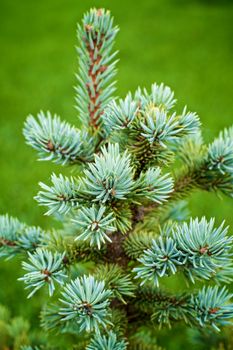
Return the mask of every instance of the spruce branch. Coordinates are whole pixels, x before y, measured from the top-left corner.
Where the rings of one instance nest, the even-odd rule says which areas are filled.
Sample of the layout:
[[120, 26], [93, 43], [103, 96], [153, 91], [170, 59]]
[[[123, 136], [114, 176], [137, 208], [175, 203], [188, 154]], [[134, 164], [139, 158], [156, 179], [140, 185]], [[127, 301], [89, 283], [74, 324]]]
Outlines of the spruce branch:
[[36, 248], [44, 245], [44, 239], [47, 233], [39, 227], [31, 226], [27, 226], [26, 224], [22, 223], [17, 219], [3, 214], [0, 218], [0, 257], [4, 257], [9, 259], [20, 253], [24, 253], [27, 251], [34, 251]]
[[232, 271], [231, 264], [231, 258], [232, 254], [231, 249], [232, 237], [226, 235], [229, 228], [224, 228], [224, 222], [217, 228], [214, 227], [214, 218], [208, 222], [204, 216], [200, 221], [191, 219], [188, 225], [186, 222], [180, 225], [175, 225], [172, 231], [172, 237], [164, 237], [160, 236], [157, 240], [153, 240], [150, 249], [145, 250], [138, 260], [142, 265], [132, 270], [137, 273], [136, 278], [142, 278], [141, 284], [151, 280], [153, 281], [155, 285], [159, 286], [159, 277], [168, 276], [175, 273], [180, 269], [194, 284], [196, 279], [210, 279], [214, 278], [220, 282], [222, 273], [222, 279], [226, 282], [231, 280], [231, 275]]
[[66, 323], [62, 322], [62, 318], [60, 314], [59, 316], [59, 306], [54, 304], [50, 304], [45, 306], [44, 306], [40, 313], [40, 324], [43, 329], [44, 330], [49, 332], [52, 331], [63, 331], [66, 326]]
[[228, 284], [229, 284], [232, 282], [233, 270], [233, 265], [231, 260], [229, 258], [229, 261], [226, 261], [222, 266], [218, 267], [212, 277], [212, 280], [218, 284], [218, 285], [223, 283]]
[[157, 83], [153, 83], [151, 87], [151, 91], [148, 92], [144, 87], [144, 89], [138, 88], [135, 94], [135, 99], [142, 110], [145, 110], [146, 107], [151, 104], [155, 107], [164, 108], [162, 109], [168, 110], [172, 109], [176, 103], [176, 99], [174, 99], [174, 93], [169, 86], [165, 86], [162, 82], [159, 86]]
[[152, 328], [148, 328], [148, 326], [144, 324], [136, 329], [136, 332], [130, 336], [130, 343], [128, 349], [131, 350], [165, 350], [165, 349], [159, 346], [155, 334], [154, 327]]
[[156, 288], [150, 287], [144, 287], [138, 291], [138, 295], [136, 297], [138, 301], [135, 305], [141, 310], [151, 315], [152, 320], [160, 325], [166, 325], [171, 326], [174, 321], [182, 320], [191, 325], [195, 323], [201, 327], [212, 327], [214, 330], [219, 331], [219, 326], [223, 325], [232, 324], [231, 320], [232, 318], [232, 304], [229, 303], [232, 296], [225, 288], [213, 287], [208, 287], [204, 287], [200, 290], [190, 295], [186, 294], [174, 296]]
[[151, 231], [141, 231], [137, 232], [137, 231], [128, 235], [124, 241], [123, 245], [125, 253], [130, 257], [130, 258], [135, 259], [139, 258], [144, 252], [146, 250], [150, 248], [152, 244], [152, 240], [155, 236], [155, 233]]
[[31, 115], [26, 120], [23, 131], [27, 143], [39, 153], [39, 160], [51, 160], [56, 163], [64, 165], [78, 163], [92, 160], [94, 149], [93, 140], [85, 130], [79, 130], [65, 122], [60, 120], [60, 118], [56, 115], [52, 116], [50, 112], [46, 114], [41, 111], [36, 118]]
[[63, 214], [67, 214], [70, 210], [78, 207], [80, 201], [82, 201], [80, 188], [80, 184], [77, 184], [74, 178], [64, 177], [61, 173], [58, 177], [56, 174], [52, 174], [51, 179], [52, 185], [51, 187], [41, 182], [39, 184], [42, 189], [35, 198], [40, 206], [46, 206], [49, 210], [44, 214], [49, 215], [56, 213]]
[[24, 270], [29, 271], [22, 277], [18, 279], [22, 281], [26, 284], [26, 289], [33, 289], [28, 296], [28, 298], [32, 297], [41, 287], [47, 285], [49, 290], [49, 295], [52, 296], [54, 292], [55, 288], [55, 281], [60, 285], [64, 284], [64, 280], [67, 276], [64, 272], [64, 268], [63, 261], [65, 254], [56, 253], [52, 254], [52, 253], [45, 249], [37, 248], [34, 254], [28, 253], [29, 262], [23, 262], [22, 266]]
[[186, 271], [190, 279], [194, 282], [195, 278], [204, 278], [208, 279], [216, 272], [219, 267], [222, 267], [231, 260], [232, 253], [231, 252], [232, 237], [227, 236], [228, 228], [224, 228], [224, 221], [219, 227], [215, 228], [214, 225], [215, 220], [211, 219], [208, 223], [204, 216], [200, 221], [198, 219], [190, 220], [189, 224], [185, 223], [181, 225], [177, 225], [173, 233], [174, 239], [175, 239], [183, 257], [183, 263], [188, 264]]
[[114, 329], [114, 333], [120, 338], [124, 338], [127, 329], [128, 323], [127, 314], [125, 309], [121, 309], [112, 307], [111, 310], [111, 319], [110, 319], [113, 326], [112, 325], [112, 329]]
[[192, 305], [190, 308], [190, 296], [184, 293], [174, 295], [167, 292], [162, 289], [159, 289], [154, 286], [148, 285], [149, 286], [144, 286], [137, 291], [135, 307], [149, 316], [152, 322], [159, 325], [159, 327], [167, 325], [169, 327], [171, 327], [173, 323], [179, 321], [183, 321], [186, 323], [192, 323], [193, 315], [192, 316], [193, 310]]
[[190, 314], [189, 316], [190, 311], [188, 307], [188, 302], [186, 301], [185, 303], [184, 298], [179, 299], [175, 303], [173, 299], [171, 302], [166, 301], [161, 303], [160, 305], [157, 305], [157, 307], [154, 311], [151, 317], [151, 321], [156, 324], [159, 324], [159, 327], [167, 326], [170, 328], [172, 327], [172, 323], [174, 323], [178, 321], [183, 321], [186, 323], [190, 323]]
[[185, 170], [182, 170], [182, 175], [178, 174], [175, 184], [173, 196], [174, 199], [180, 198], [185, 196], [195, 189], [201, 189], [207, 191], [221, 192], [226, 195], [232, 197], [233, 191], [233, 176], [232, 169], [233, 171], [232, 162], [233, 158], [232, 143], [232, 128], [229, 128], [220, 133], [219, 137], [214, 140], [208, 147], [203, 146], [201, 138], [199, 134], [194, 138], [183, 144], [180, 150], [182, 158], [186, 164]]
[[220, 191], [225, 194], [232, 197], [233, 193], [233, 153], [232, 128], [229, 128], [220, 133], [219, 137], [213, 141], [213, 143], [209, 145], [206, 157], [198, 179], [198, 183], [200, 187], [205, 189], [209, 191], [213, 190], [216, 191]]
[[115, 221], [113, 222], [117, 229], [117, 230], [123, 234], [127, 233], [132, 227], [132, 219], [133, 215], [132, 210], [130, 204], [123, 201], [115, 201], [111, 203], [111, 208]]
[[179, 122], [176, 119], [176, 115], [174, 112], [169, 119], [167, 113], [164, 109], [154, 108], [150, 108], [145, 114], [145, 121], [141, 122], [142, 131], [141, 134], [144, 137], [152, 144], [155, 142], [166, 148], [165, 142], [169, 142], [175, 138], [177, 133], [179, 132], [177, 127]]
[[0, 257], [12, 258], [15, 254], [17, 254], [19, 248], [17, 244], [18, 236], [23, 229], [24, 229], [25, 225], [19, 222], [18, 219], [13, 218], [8, 216], [9, 215], [1, 215], [0, 218]]
[[157, 168], [149, 168], [145, 173], [141, 173], [141, 174], [138, 181], [139, 188], [138, 189], [136, 184], [135, 194], [138, 196], [144, 196], [150, 200], [159, 204], [161, 204], [168, 199], [173, 190], [173, 179], [168, 175], [170, 174], [161, 175], [161, 170], [158, 166]]
[[124, 303], [126, 303], [125, 298], [128, 297], [133, 297], [136, 287], [133, 283], [130, 276], [124, 272], [122, 268], [115, 264], [105, 264], [107, 265], [102, 265], [98, 267], [95, 273], [96, 278], [100, 280], [101, 279], [105, 281], [105, 283], [106, 287], [112, 291], [113, 298], [117, 298]]
[[118, 341], [116, 335], [111, 331], [110, 331], [107, 336], [103, 335], [97, 334], [96, 335], [86, 349], [89, 350], [126, 350], [127, 344], [124, 340]]
[[220, 289], [217, 286], [213, 287], [205, 287], [198, 292], [196, 296], [192, 296], [191, 301], [194, 311], [194, 315], [202, 328], [203, 327], [208, 325], [212, 327], [217, 331], [221, 331], [220, 330], [219, 326], [233, 323], [229, 320], [233, 318], [233, 304], [229, 302], [233, 295], [228, 292], [225, 287]]
[[166, 167], [174, 161], [174, 153], [168, 148], [163, 147], [156, 143], [151, 143], [143, 136], [137, 132], [132, 131], [132, 138], [129, 145], [127, 145], [132, 155], [133, 160], [137, 169], [135, 177], [139, 176], [141, 172], [146, 171], [148, 168], [157, 166], [162, 167]]
[[102, 206], [99, 208], [93, 205], [91, 208], [85, 208], [79, 209], [77, 215], [73, 221], [75, 224], [75, 226], [82, 232], [75, 238], [81, 240], [89, 240], [90, 245], [97, 245], [99, 250], [101, 246], [107, 241], [111, 242], [111, 238], [108, 235], [117, 229], [112, 225], [115, 219], [112, 212], [105, 215], [106, 207]]
[[182, 137], [187, 135], [194, 134], [198, 131], [200, 126], [200, 122], [198, 117], [195, 113], [187, 112], [186, 106], [181, 115], [177, 116], [174, 112], [170, 117], [164, 109], [152, 108], [148, 109], [145, 113], [145, 119], [141, 122], [141, 126], [143, 130], [141, 134], [143, 136], [152, 144], [157, 143], [163, 147], [167, 148], [166, 144], [172, 141], [178, 137]]
[[176, 246], [176, 242], [171, 238], [167, 238], [164, 241], [161, 236], [157, 241], [153, 240], [151, 249], [146, 250], [142, 256], [138, 260], [142, 265], [141, 267], [137, 267], [132, 270], [137, 273], [136, 278], [142, 278], [141, 286], [147, 281], [152, 279], [155, 285], [159, 286], [159, 277], [167, 276], [170, 274], [175, 274], [177, 271], [177, 265], [182, 265], [182, 262], [180, 260], [180, 253]]
[[172, 143], [172, 147], [175, 153], [177, 158], [190, 169], [195, 168], [202, 164], [203, 160], [205, 156], [207, 148], [205, 144], [200, 130], [194, 134], [186, 136], [186, 137], [179, 139], [173, 140], [176, 141]]
[[[151, 96], [146, 92], [144, 96], [139, 88], [134, 97], [129, 92], [125, 99], [118, 102], [114, 101], [110, 102], [104, 113], [103, 118], [104, 124], [108, 132], [110, 141], [119, 143], [122, 149], [128, 148], [132, 154], [134, 162], [137, 167], [136, 176], [142, 171], [153, 165], [166, 164], [172, 161], [174, 157], [173, 148], [174, 150], [174, 144], [184, 137], [196, 134], [199, 130], [200, 126], [200, 121], [198, 116], [194, 113], [188, 112], [186, 106], [180, 116], [175, 112], [170, 115], [167, 108], [161, 103], [160, 98], [156, 95], [155, 91], [159, 90], [159, 96], [163, 88], [163, 84], [159, 87], [153, 84]], [[165, 90], [168, 91], [166, 86]]]
[[219, 171], [223, 175], [227, 173], [233, 176], [233, 127], [229, 129], [225, 129], [222, 133], [221, 131], [220, 134], [218, 138], [214, 140], [212, 144], [209, 145], [208, 152], [209, 169], [211, 170], [215, 170]]
[[97, 246], [90, 246], [89, 242], [79, 240], [75, 240], [76, 234], [77, 236], [77, 231], [74, 224], [66, 225], [60, 230], [50, 232], [49, 236], [46, 237], [46, 246], [50, 251], [62, 253], [65, 252], [65, 256], [63, 261], [66, 267], [70, 267], [78, 262], [83, 263], [90, 261], [94, 261], [98, 264], [103, 258], [104, 254], [106, 254], [106, 246], [102, 246], [99, 250]]
[[124, 100], [122, 99], [119, 100], [117, 104], [115, 100], [114, 100], [109, 103], [102, 118], [106, 126], [110, 131], [115, 130], [119, 130], [123, 129], [128, 128], [131, 123], [133, 122], [136, 117], [138, 112], [139, 112], [139, 108], [136, 102], [137, 101], [134, 101], [131, 93], [128, 93]]
[[105, 288], [105, 284], [103, 281], [99, 282], [96, 281], [93, 276], [87, 276], [84, 276], [76, 279], [67, 284], [66, 285], [62, 293], [63, 299], [59, 300], [64, 304], [64, 307], [60, 308], [60, 313], [63, 317], [63, 321], [74, 319], [78, 323], [80, 327], [80, 332], [84, 330], [88, 332], [94, 331], [98, 332], [100, 326], [106, 327], [109, 322], [109, 297], [111, 297], [111, 291]]
[[128, 152], [124, 152], [121, 156], [118, 144], [109, 144], [108, 147], [102, 147], [100, 155], [95, 155], [95, 162], [88, 165], [88, 169], [83, 170], [86, 177], [83, 180], [86, 186], [86, 191], [89, 195], [93, 196], [95, 201], [99, 201], [103, 203], [110, 201], [114, 199], [125, 199], [126, 197], [131, 191], [133, 187], [133, 169], [130, 165], [130, 156]]
[[46, 235], [47, 235], [45, 231], [43, 231], [40, 227], [36, 227], [32, 226], [32, 227], [29, 226], [24, 229], [22, 233], [18, 238], [18, 244], [20, 247], [26, 251], [32, 251], [36, 249], [37, 247], [44, 246], [46, 245], [45, 241]]
[[194, 112], [187, 111], [187, 106], [185, 106], [182, 112], [182, 114], [177, 116], [178, 121], [179, 137], [190, 136], [192, 137], [196, 135], [200, 132], [200, 129], [201, 123], [198, 115]]
[[113, 19], [110, 14], [110, 12], [103, 9], [92, 9], [84, 15], [83, 21], [82, 25], [78, 25], [77, 30], [77, 34], [80, 46], [77, 50], [79, 55], [79, 63], [78, 84], [76, 88], [76, 99], [78, 112], [83, 123], [93, 129], [98, 129], [101, 123], [101, 117], [115, 90], [115, 82], [112, 81], [116, 73], [116, 62], [115, 57], [117, 53], [112, 51], [118, 28], [113, 26]]
[[50, 304], [45, 306], [42, 310], [40, 314], [40, 324], [44, 331], [51, 332], [55, 332], [56, 334], [61, 333], [69, 333], [77, 335], [79, 331], [79, 327], [77, 323], [73, 320], [69, 320], [65, 321], [63, 320], [63, 316], [59, 314], [60, 309], [60, 305], [56, 304]]

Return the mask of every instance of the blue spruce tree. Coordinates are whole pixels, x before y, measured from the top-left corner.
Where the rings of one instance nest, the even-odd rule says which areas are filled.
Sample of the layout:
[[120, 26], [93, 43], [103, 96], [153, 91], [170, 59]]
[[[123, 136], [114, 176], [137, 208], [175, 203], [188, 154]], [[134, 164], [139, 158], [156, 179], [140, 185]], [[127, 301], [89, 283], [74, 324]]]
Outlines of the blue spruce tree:
[[[22, 130], [27, 144], [35, 149], [40, 160], [48, 160], [75, 169], [70, 177], [53, 174], [47, 184], [40, 183], [40, 190], [35, 198], [39, 205], [45, 207], [45, 213], [63, 222], [62, 229], [45, 232], [40, 227], [31, 227], [7, 215], [0, 217], [0, 256], [9, 259], [22, 253], [25, 257], [22, 267], [25, 273], [19, 279], [29, 291], [28, 297], [36, 298], [38, 290], [45, 289], [48, 293], [40, 315], [42, 329], [47, 332], [54, 332], [60, 337], [70, 334], [72, 340], [66, 349], [109, 350], [150, 350], [161, 349], [156, 340], [162, 326], [173, 327], [178, 323], [207, 332], [219, 332], [222, 327], [230, 325], [233, 318], [232, 296], [225, 285], [233, 280], [232, 239], [225, 224], [216, 225], [214, 219], [198, 218], [189, 218], [185, 199], [193, 190], [211, 191], [229, 196], [233, 196], [233, 128], [226, 129], [207, 146], [201, 137], [200, 120], [197, 114], [188, 110], [175, 111], [176, 100], [173, 91], [163, 84], [152, 83], [151, 89], [139, 88], [122, 99], [115, 98], [117, 53], [113, 48], [118, 31], [109, 12], [102, 9], [91, 9], [77, 27], [79, 67], [76, 90], [76, 106], [82, 129], [62, 121], [59, 116], [41, 112], [36, 116], [29, 115]], [[182, 293], [177, 292], [169, 282], [173, 277], [188, 282]], [[21, 349], [52, 349], [42, 344], [32, 342], [31, 346], [26, 346]], [[171, 170], [175, 160], [179, 165]]]

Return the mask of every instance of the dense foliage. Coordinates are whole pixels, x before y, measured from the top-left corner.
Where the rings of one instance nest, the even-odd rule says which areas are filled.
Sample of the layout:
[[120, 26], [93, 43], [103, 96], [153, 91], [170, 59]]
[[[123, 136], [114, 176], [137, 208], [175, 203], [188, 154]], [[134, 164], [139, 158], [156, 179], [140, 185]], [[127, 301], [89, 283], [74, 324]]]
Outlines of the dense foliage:
[[[45, 215], [52, 215], [62, 223], [62, 228], [45, 232], [37, 227], [30, 227], [14, 218], [7, 216], [0, 216], [0, 257], [11, 258], [18, 254], [26, 255], [22, 268], [27, 272], [20, 278], [29, 290], [29, 298], [42, 288], [48, 290], [48, 296], [41, 314], [41, 327], [46, 331], [73, 335], [70, 349], [147, 350], [160, 349], [155, 338], [162, 326], [172, 327], [179, 322], [197, 329], [219, 331], [222, 326], [231, 324], [233, 313], [232, 295], [223, 284], [231, 283], [233, 274], [232, 253], [232, 238], [224, 224], [216, 225], [214, 219], [199, 218], [189, 219], [184, 200], [193, 190], [213, 191], [233, 196], [233, 128], [224, 130], [210, 145], [205, 145], [201, 135], [199, 116], [185, 107], [179, 112], [174, 111], [176, 102], [173, 91], [163, 84], [152, 84], [151, 89], [138, 88], [135, 93], [128, 93], [124, 99], [114, 98], [116, 66], [117, 61], [113, 46], [118, 29], [108, 11], [92, 9], [84, 16], [82, 25], [78, 25], [79, 54], [79, 69], [76, 91], [77, 110], [82, 124], [82, 130], [70, 125], [51, 113], [40, 112], [37, 117], [29, 116], [25, 123], [23, 132], [27, 143], [37, 151], [40, 160], [49, 160], [72, 168], [72, 177], [52, 174], [50, 184], [40, 183], [41, 189], [35, 198], [39, 205], [45, 207]], [[166, 278], [172, 275], [181, 276], [187, 283], [187, 289], [181, 293], [173, 290]], [[47, 348], [44, 344], [34, 341], [23, 349]]]

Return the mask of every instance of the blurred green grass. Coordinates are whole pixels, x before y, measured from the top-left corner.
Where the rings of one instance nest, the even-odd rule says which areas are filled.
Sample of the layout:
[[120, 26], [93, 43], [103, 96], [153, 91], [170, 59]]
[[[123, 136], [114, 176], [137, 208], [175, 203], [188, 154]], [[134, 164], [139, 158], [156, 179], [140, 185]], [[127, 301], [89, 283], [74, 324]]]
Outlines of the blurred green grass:
[[[120, 52], [120, 58], [118, 80], [118, 95], [122, 96], [130, 89], [134, 90], [139, 85], [149, 87], [152, 82], [164, 82], [172, 87], [177, 95], [179, 109], [186, 104], [190, 110], [196, 111], [201, 117], [205, 137], [207, 142], [217, 135], [219, 130], [232, 124], [233, 108], [232, 92], [233, 88], [233, 25], [233, 5], [231, 1], [183, 0], [123, 0], [102, 1], [46, 0], [37, 1], [23, 0], [19, 1], [0, 0], [0, 43], [1, 53], [0, 78], [1, 82], [0, 93], [1, 116], [0, 139], [0, 181], [1, 185], [0, 206], [0, 214], [7, 212], [31, 224], [37, 224], [48, 228], [52, 221], [43, 216], [43, 210], [37, 206], [33, 198], [38, 190], [38, 181], [47, 181], [52, 171], [59, 172], [59, 167], [49, 163], [37, 162], [35, 153], [25, 145], [21, 130], [26, 116], [30, 113], [35, 114], [41, 109], [58, 113], [63, 118], [73, 123], [77, 123], [77, 116], [74, 107], [74, 86], [76, 82], [74, 74], [77, 70], [77, 59], [75, 50], [76, 40], [76, 22], [81, 20], [83, 12], [94, 6], [110, 8], [121, 30], [116, 45]], [[7, 303], [15, 314], [22, 313], [26, 316], [32, 304], [26, 303], [22, 284], [15, 282], [16, 276], [20, 274], [19, 261], [12, 263], [0, 263], [0, 285], [10, 284], [11, 288], [6, 292], [4, 288], [0, 288], [0, 303]], [[225, 218], [227, 223], [233, 228], [232, 201], [226, 198], [220, 199], [212, 194], [195, 193], [191, 198], [190, 207], [194, 216], [216, 216], [218, 222]], [[15, 299], [15, 293], [22, 295], [19, 303]]]

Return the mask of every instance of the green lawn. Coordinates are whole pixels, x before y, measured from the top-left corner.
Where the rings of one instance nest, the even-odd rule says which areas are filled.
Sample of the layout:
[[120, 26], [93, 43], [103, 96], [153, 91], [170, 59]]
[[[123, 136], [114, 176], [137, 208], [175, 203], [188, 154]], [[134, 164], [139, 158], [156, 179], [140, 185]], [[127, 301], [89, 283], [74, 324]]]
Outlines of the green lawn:
[[[123, 0], [102, 1], [78, 0], [25, 0], [17, 1], [1, 0], [0, 5], [0, 78], [1, 82], [0, 93], [1, 118], [0, 137], [0, 181], [1, 185], [0, 214], [7, 212], [29, 223], [49, 227], [51, 221], [42, 215], [43, 211], [32, 198], [38, 192], [38, 181], [47, 181], [52, 171], [59, 172], [59, 167], [49, 163], [37, 162], [35, 153], [25, 145], [21, 130], [26, 116], [30, 113], [35, 114], [41, 109], [57, 113], [71, 122], [77, 123], [77, 114], [74, 108], [74, 97], [75, 73], [77, 69], [75, 24], [82, 16], [83, 12], [94, 6], [110, 8], [121, 30], [118, 36], [117, 47], [120, 51], [120, 57], [118, 81], [118, 95], [122, 96], [130, 89], [134, 90], [139, 85], [149, 87], [152, 82], [165, 82], [175, 90], [179, 108], [186, 104], [190, 110], [196, 111], [200, 115], [204, 130], [205, 141], [209, 141], [225, 126], [231, 125], [233, 113], [233, 40], [233, 5], [232, 1], [182, 0]], [[16, 275], [20, 275], [19, 262], [0, 264], [0, 287], [7, 282], [11, 285], [6, 294], [5, 288], [0, 288], [0, 303], [8, 304], [13, 314], [22, 313], [26, 315], [30, 306], [23, 298], [19, 303], [14, 293], [22, 294], [23, 285], [16, 281]], [[225, 198], [221, 199], [212, 194], [194, 194], [189, 204], [194, 216], [216, 216], [218, 222], [224, 219], [233, 229], [232, 200]]]

